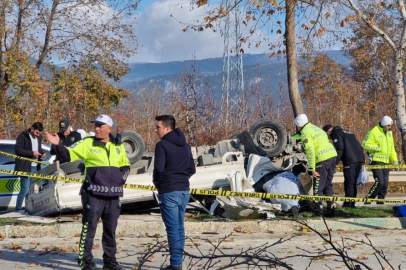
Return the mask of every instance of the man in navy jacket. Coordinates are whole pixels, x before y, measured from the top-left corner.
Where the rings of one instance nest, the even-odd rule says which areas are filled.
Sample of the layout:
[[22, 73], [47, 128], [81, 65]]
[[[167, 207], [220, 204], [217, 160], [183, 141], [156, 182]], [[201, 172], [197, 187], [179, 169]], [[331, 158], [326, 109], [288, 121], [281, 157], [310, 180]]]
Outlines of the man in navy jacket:
[[196, 171], [195, 166], [190, 147], [186, 142], [185, 136], [181, 130], [175, 127], [176, 123], [175, 118], [170, 115], [163, 115], [155, 117], [157, 122], [156, 127], [157, 135], [161, 140], [155, 145], [155, 157], [153, 175], [153, 182], [158, 190], [159, 198], [161, 202], [160, 207], [162, 218], [166, 227], [167, 234], [170, 252], [170, 266], [160, 269], [167, 269], [178, 270], [182, 269], [182, 260], [185, 240], [184, 223], [184, 218], [187, 204], [190, 198], [189, 189], [189, 179]]

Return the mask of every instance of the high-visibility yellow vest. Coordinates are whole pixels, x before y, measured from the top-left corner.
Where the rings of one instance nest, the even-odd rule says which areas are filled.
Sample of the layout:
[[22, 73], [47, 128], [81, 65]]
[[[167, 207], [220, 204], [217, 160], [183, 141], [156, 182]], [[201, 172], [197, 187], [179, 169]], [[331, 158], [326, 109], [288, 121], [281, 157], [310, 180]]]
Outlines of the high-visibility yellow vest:
[[372, 155], [372, 161], [382, 162], [388, 164], [391, 162], [397, 162], [398, 160], [396, 151], [394, 146], [394, 142], [393, 135], [392, 131], [385, 131], [383, 127], [378, 124], [378, 125], [371, 129], [362, 143], [362, 147], [369, 152], [370, 155]]
[[317, 163], [324, 161], [337, 156], [337, 153], [334, 147], [330, 142], [327, 133], [320, 128], [310, 123], [307, 123], [300, 132], [302, 141], [307, 158], [308, 164], [308, 172], [315, 171]]

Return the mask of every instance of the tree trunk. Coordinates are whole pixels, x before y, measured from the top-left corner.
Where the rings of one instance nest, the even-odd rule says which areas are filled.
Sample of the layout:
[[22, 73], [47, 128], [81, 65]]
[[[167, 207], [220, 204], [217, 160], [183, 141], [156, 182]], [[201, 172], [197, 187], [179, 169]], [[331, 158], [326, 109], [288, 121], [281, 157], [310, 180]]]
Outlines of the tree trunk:
[[60, 0], [54, 0], [53, 2], [51, 11], [48, 19], [46, 32], [45, 34], [45, 38], [42, 50], [36, 64], [37, 68], [39, 69], [47, 56], [48, 55], [49, 45], [51, 37], [52, 28], [54, 20], [54, 17], [56, 13]]
[[388, 33], [381, 29], [369, 19], [367, 15], [362, 12], [353, 0], [346, 0], [350, 6], [353, 11], [361, 17], [365, 24], [372, 29], [392, 48], [394, 55], [394, 70], [395, 86], [396, 108], [396, 115], [398, 122], [398, 126], [400, 130], [402, 138], [402, 152], [404, 160], [406, 160], [406, 113], [405, 98], [404, 93], [405, 91], [403, 82], [404, 78], [403, 73], [405, 56], [406, 44], [406, 12], [404, 4], [404, 0], [398, 0], [398, 7], [397, 9], [400, 13], [402, 17], [403, 21], [401, 21], [402, 27], [402, 32], [400, 36], [399, 45], [396, 45], [394, 41], [388, 34]]
[[3, 62], [4, 60], [3, 49], [8, 44], [4, 44], [6, 33], [6, 12], [5, 12], [7, 5], [5, 1], [0, 1], [2, 8], [0, 8], [0, 113], [3, 117], [4, 118], [0, 120], [0, 136], [3, 135], [5, 124], [6, 112], [5, 107], [6, 109], [6, 96], [8, 85], [8, 77], [7, 73], [3, 69]]
[[296, 45], [295, 22], [295, 12], [296, 0], [286, 0], [286, 13], [285, 22], [286, 30], [285, 34], [286, 46], [287, 68], [288, 72], [288, 81], [289, 95], [295, 118], [299, 114], [304, 113], [302, 100], [299, 89], [298, 80], [297, 68]]
[[401, 47], [395, 53], [394, 61], [395, 63], [394, 69], [395, 75], [395, 86], [396, 108], [396, 115], [398, 122], [398, 126], [400, 130], [402, 138], [402, 154], [405, 161], [406, 158], [406, 113], [405, 108], [406, 108], [404, 92], [404, 82], [403, 84], [404, 77], [403, 73], [405, 52]]

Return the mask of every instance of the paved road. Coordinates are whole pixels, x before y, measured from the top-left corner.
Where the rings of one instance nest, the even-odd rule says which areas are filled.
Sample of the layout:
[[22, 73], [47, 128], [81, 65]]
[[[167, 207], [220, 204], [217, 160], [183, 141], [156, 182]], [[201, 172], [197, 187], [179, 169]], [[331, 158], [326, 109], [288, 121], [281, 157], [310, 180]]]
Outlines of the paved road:
[[[348, 269], [332, 250], [325, 253], [330, 255], [323, 257], [312, 260], [299, 255], [315, 256], [330, 246], [318, 236], [311, 232], [302, 232], [293, 234], [261, 233], [244, 233], [243, 227], [241, 232], [236, 232], [225, 240], [222, 234], [193, 234], [188, 236], [194, 241], [186, 240], [186, 252], [198, 257], [207, 256], [216, 250], [216, 254], [237, 254], [251, 247], [259, 247], [263, 249], [262, 253], [255, 249], [258, 257], [270, 259], [275, 258], [280, 258], [294, 269]], [[74, 237], [60, 238], [45, 237], [41, 238], [19, 238], [3, 239], [0, 243], [1, 248], [0, 253], [2, 269], [30, 269], [34, 270], [53, 269], [63, 270], [72, 269], [78, 269], [76, 258], [79, 236]], [[406, 245], [403, 240], [406, 236], [406, 232], [402, 230], [370, 230], [363, 232], [335, 232], [332, 240], [337, 246], [344, 241], [348, 255], [354, 259], [366, 264], [372, 269], [390, 269], [388, 262], [382, 262], [382, 268], [374, 255], [374, 250], [367, 245], [355, 241], [367, 240], [364, 233], [367, 233], [373, 244], [378, 250], [382, 250], [390, 263], [397, 269], [406, 269]], [[146, 254], [147, 246], [154, 247], [157, 243], [166, 240], [163, 236], [130, 235], [120, 235], [118, 239], [118, 261], [128, 269], [139, 269], [135, 267], [138, 262], [138, 258]], [[166, 253], [158, 252], [140, 269], [159, 269], [160, 265], [165, 264]], [[202, 269], [205, 265], [206, 260], [193, 259], [186, 257], [184, 261], [184, 269]], [[100, 268], [102, 264], [101, 258], [102, 256], [101, 239], [96, 237], [94, 251], [95, 261]], [[216, 266], [225, 266], [230, 263], [230, 259], [216, 259], [220, 261]], [[261, 269], [241, 265], [229, 269]], [[285, 240], [294, 237], [286, 242], [273, 246], [269, 245], [281, 239]], [[205, 269], [217, 269], [220, 267], [206, 265]], [[187, 265], [194, 262], [194, 266]], [[248, 252], [251, 256], [254, 252]], [[281, 267], [277, 269], [289, 269]]]

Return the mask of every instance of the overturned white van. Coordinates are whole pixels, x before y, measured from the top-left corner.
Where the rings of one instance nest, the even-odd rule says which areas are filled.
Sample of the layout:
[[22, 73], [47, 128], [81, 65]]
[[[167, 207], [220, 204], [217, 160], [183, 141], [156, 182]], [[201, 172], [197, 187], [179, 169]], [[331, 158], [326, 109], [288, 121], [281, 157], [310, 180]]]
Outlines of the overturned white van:
[[[298, 162], [305, 159], [301, 146], [298, 141], [291, 139], [281, 124], [271, 120], [266, 120], [254, 125], [250, 130], [237, 135], [234, 139], [222, 141], [211, 147], [198, 147], [192, 149], [196, 164], [196, 174], [190, 178], [190, 188], [199, 189], [218, 189], [230, 186], [229, 177], [230, 172], [235, 171], [245, 172], [244, 164], [248, 157], [252, 153], [270, 157], [279, 166], [288, 170]], [[44, 180], [33, 186], [26, 201], [26, 208], [30, 214], [35, 215], [46, 216], [69, 211], [82, 209], [81, 198], [79, 194], [81, 184], [70, 183], [61, 181], [52, 181]], [[127, 184], [152, 185], [152, 173], [154, 161], [154, 153], [144, 153], [144, 144], [141, 138], [137, 133], [130, 131], [124, 131], [122, 139], [131, 163], [131, 172], [127, 179]], [[41, 173], [82, 179], [84, 166], [82, 162], [60, 164], [56, 163], [43, 170]], [[122, 204], [140, 202], [154, 202], [153, 192], [146, 190], [124, 189], [124, 195], [121, 199]], [[208, 207], [214, 201], [216, 197], [202, 197], [192, 196]]]

